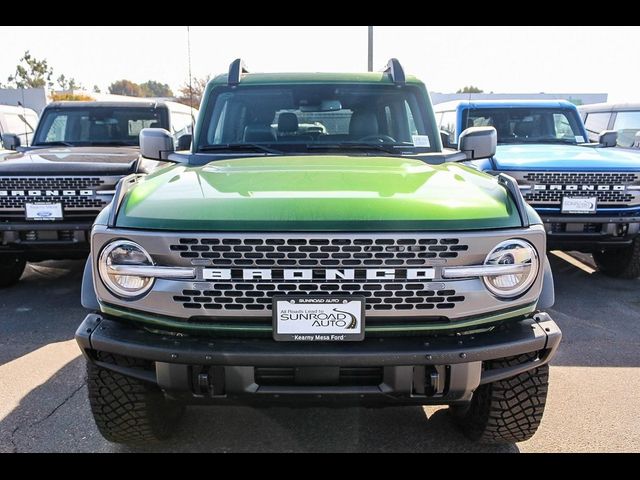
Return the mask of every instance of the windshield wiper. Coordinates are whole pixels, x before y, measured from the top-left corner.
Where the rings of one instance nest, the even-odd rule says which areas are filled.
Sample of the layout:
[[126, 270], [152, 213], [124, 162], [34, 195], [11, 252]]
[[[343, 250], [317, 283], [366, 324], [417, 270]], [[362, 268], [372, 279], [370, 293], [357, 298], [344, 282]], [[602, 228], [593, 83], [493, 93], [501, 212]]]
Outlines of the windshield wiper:
[[250, 143], [233, 143], [231, 144], [227, 144], [205, 145], [200, 147], [199, 151], [203, 152], [214, 151], [259, 151], [277, 155], [281, 155], [284, 153], [282, 151], [268, 147], [263, 145]]
[[401, 153], [398, 149], [401, 147], [412, 147], [412, 145], [393, 144], [389, 145], [381, 144], [357, 143], [351, 142], [344, 142], [346, 143], [324, 144], [320, 143], [314, 144], [307, 144], [306, 147], [309, 150], [321, 150], [325, 149], [330, 150], [361, 150], [359, 151], [368, 150], [381, 151], [394, 154]]
[[78, 146], [71, 143], [63, 141], [51, 141], [49, 142], [40, 142], [32, 146], [35, 146], [66, 146], [73, 147]]

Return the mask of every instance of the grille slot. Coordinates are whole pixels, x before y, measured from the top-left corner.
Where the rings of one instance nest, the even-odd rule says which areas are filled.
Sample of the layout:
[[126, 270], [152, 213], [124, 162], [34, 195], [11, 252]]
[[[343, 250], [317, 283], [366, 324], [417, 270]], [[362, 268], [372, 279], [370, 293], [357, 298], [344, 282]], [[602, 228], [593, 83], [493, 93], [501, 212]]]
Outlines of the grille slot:
[[348, 295], [365, 297], [367, 311], [401, 310], [427, 313], [431, 310], [448, 310], [454, 308], [456, 303], [464, 302], [465, 296], [457, 295], [455, 290], [433, 290], [428, 288], [430, 284], [421, 282], [403, 283], [369, 283], [365, 284], [325, 282], [309, 284], [296, 282], [266, 283], [244, 282], [242, 283], [213, 283], [213, 290], [183, 290], [180, 295], [173, 296], [173, 301], [182, 305], [184, 309], [192, 310], [194, 314], [207, 312], [222, 315], [227, 311], [247, 310], [267, 313], [272, 310], [272, 300], [274, 295], [283, 296], [297, 296], [306, 294], [321, 295]]
[[260, 238], [234, 239], [214, 239], [180, 238], [177, 243], [170, 245], [170, 250], [179, 254], [183, 258], [200, 258], [209, 260], [213, 266], [230, 267], [327, 267], [416, 267], [429, 264], [429, 260], [457, 258], [460, 253], [468, 250], [468, 245], [460, 243], [459, 238], [423, 239], [408, 238], [386, 239], [349, 238], [345, 239], [311, 238], [295, 239], [264, 239]]
[[[383, 367], [339, 367], [338, 377], [333, 382], [322, 382], [323, 385], [346, 386], [376, 386], [383, 382]], [[296, 381], [296, 367], [254, 367], [255, 382], [259, 385], [264, 386], [295, 386], [301, 384]]]

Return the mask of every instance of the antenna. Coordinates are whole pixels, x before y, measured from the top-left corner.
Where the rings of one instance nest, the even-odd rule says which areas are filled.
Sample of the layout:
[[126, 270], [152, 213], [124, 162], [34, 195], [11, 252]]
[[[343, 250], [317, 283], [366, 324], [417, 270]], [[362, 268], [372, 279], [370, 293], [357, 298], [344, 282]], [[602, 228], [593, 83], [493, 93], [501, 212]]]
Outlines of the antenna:
[[[193, 95], [192, 80], [191, 59], [190, 36], [190, 28], [191, 27], [187, 26], [187, 34], [188, 64], [189, 86], [190, 105], [189, 105], [191, 109], [193, 109]], [[191, 131], [192, 137], [194, 134], [194, 124], [193, 111], [191, 110], [190, 114], [191, 120]], [[192, 142], [193, 145], [193, 139]]]
[[21, 88], [22, 102], [18, 101], [18, 105], [22, 107], [23, 115], [23, 120], [25, 132], [25, 142], [26, 146], [29, 146], [28, 136], [27, 123], [26, 116], [26, 112], [24, 104], [25, 99], [24, 96], [24, 87]]

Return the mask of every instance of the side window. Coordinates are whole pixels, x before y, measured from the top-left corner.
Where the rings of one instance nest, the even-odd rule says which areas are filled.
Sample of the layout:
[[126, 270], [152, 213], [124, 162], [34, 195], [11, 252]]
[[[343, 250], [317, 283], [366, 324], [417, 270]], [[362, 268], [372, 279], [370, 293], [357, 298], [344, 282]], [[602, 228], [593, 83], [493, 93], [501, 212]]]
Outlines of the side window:
[[554, 113], [553, 116], [554, 122], [555, 134], [556, 138], [574, 138], [574, 132], [571, 126], [567, 117], [563, 114]]
[[416, 135], [418, 134], [418, 130], [410, 107], [407, 101], [405, 99], [405, 107], [407, 114], [409, 133], [411, 136]]
[[213, 137], [213, 141], [210, 143], [217, 144], [222, 143], [224, 124], [225, 126], [226, 115], [228, 107], [228, 101], [225, 101], [222, 107], [219, 115], [218, 120]]
[[447, 132], [449, 134], [451, 143], [455, 143], [457, 141], [456, 124], [456, 111], [446, 111], [442, 113], [440, 121], [440, 130]]
[[177, 137], [189, 133], [190, 128], [192, 124], [192, 119], [190, 114], [182, 112], [177, 112], [171, 111], [171, 133]]
[[585, 120], [585, 127], [588, 133], [591, 140], [597, 140], [598, 135], [604, 130], [606, 130], [608, 126], [610, 115], [609, 111], [602, 113], [588, 113]]
[[618, 132], [618, 137], [617, 142], [618, 146], [626, 147], [630, 147], [634, 146], [636, 133], [640, 130], [640, 111], [621, 111], [617, 113], [613, 128]]
[[54, 119], [49, 128], [45, 137], [45, 142], [59, 141], [65, 138], [65, 133], [67, 122], [68, 117], [65, 115], [58, 115]]

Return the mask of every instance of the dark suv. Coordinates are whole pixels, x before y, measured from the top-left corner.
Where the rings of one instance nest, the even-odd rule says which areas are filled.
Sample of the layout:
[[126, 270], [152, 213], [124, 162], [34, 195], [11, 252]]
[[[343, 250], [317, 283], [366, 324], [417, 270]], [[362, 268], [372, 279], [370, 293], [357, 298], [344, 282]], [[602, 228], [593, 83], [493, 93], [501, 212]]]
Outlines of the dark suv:
[[88, 253], [88, 233], [96, 216], [113, 198], [116, 184], [123, 176], [134, 173], [146, 173], [159, 167], [163, 163], [154, 161], [142, 161], [139, 152], [139, 132], [145, 127], [156, 127], [168, 130], [173, 136], [178, 149], [188, 148], [193, 114], [190, 108], [173, 102], [139, 101], [121, 102], [57, 102], [49, 104], [43, 112], [30, 147], [21, 147], [20, 137], [14, 133], [2, 135], [5, 148], [20, 151], [0, 158], [0, 288], [19, 281], [27, 261], [82, 257]]

